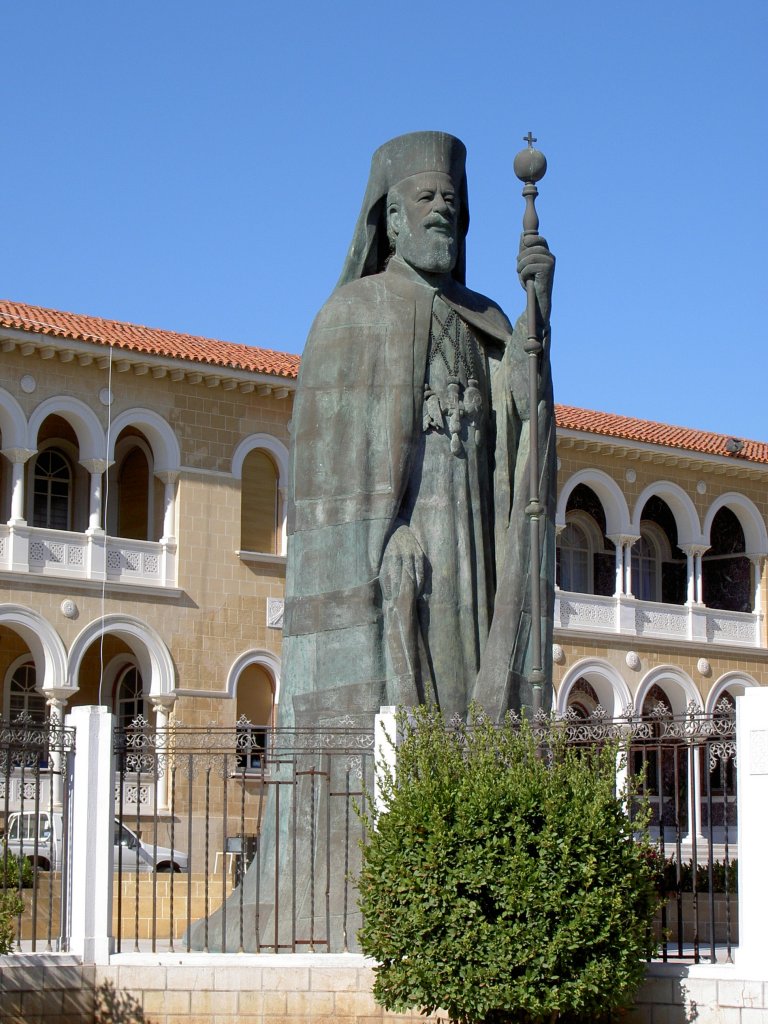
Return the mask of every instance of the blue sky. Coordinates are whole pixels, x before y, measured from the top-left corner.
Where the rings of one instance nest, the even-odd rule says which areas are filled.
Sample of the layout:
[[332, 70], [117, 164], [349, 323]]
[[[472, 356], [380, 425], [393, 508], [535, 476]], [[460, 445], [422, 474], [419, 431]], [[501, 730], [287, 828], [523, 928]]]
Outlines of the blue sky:
[[766, 440], [766, 327], [768, 207], [768, 4], [754, 0], [724, 4], [705, 0], [524, 3], [514, 0], [287, 3], [117, 0], [6, 0], [0, 7], [3, 40], [2, 111], [6, 144], [0, 171], [3, 241], [0, 256], [0, 294], [7, 298], [300, 353], [310, 322], [336, 281], [360, 205], [372, 150], [397, 133], [427, 128], [451, 131], [467, 143], [471, 219], [467, 281], [516, 316], [524, 298], [513, 273], [523, 205], [511, 164], [529, 128], [550, 162], [538, 204], [542, 229], [558, 259], [553, 326], [555, 390], [559, 402]]

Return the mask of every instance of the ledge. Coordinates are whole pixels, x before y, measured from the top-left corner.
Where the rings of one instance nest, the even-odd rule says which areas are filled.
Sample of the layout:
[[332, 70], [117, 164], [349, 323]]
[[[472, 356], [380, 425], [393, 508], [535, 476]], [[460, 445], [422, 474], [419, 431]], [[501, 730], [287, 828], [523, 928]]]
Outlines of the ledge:
[[287, 559], [285, 554], [272, 554], [264, 552], [257, 552], [239, 549], [234, 552], [240, 560], [248, 563], [274, 565], [285, 567]]
[[187, 593], [182, 587], [159, 584], [136, 583], [119, 581], [104, 581], [75, 576], [55, 575], [54, 573], [20, 572], [12, 570], [0, 569], [0, 581], [7, 581], [20, 584], [26, 589], [42, 589], [49, 590], [53, 588], [70, 591], [94, 591], [100, 593], [104, 587], [107, 594], [111, 592], [125, 594], [148, 596], [159, 599], [177, 600]]

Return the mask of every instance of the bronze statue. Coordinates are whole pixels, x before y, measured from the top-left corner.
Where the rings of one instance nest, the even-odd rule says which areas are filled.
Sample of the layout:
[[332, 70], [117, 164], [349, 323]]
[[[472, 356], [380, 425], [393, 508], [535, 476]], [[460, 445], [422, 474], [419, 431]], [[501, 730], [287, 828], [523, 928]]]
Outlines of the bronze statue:
[[[544, 240], [527, 226], [517, 263], [521, 282], [534, 281], [527, 313], [513, 328], [497, 304], [464, 286], [465, 242], [469, 219], [463, 143], [441, 132], [420, 132], [395, 138], [375, 152], [364, 203], [339, 283], [312, 326], [302, 360], [294, 412], [289, 505], [288, 568], [279, 726], [307, 727], [309, 734], [282, 734], [275, 740], [291, 749], [294, 786], [278, 805], [276, 785], [265, 804], [257, 859], [222, 910], [192, 928], [191, 943], [196, 948], [218, 948], [237, 949], [242, 919], [244, 949], [320, 947], [337, 951], [355, 947], [359, 913], [345, 895], [345, 882], [359, 870], [359, 851], [348, 842], [348, 802], [328, 801], [349, 788], [349, 769], [322, 758], [323, 729], [355, 724], [369, 731], [379, 706], [436, 701], [447, 716], [464, 715], [473, 697], [497, 718], [508, 708], [535, 707], [535, 676], [550, 680], [553, 606], [555, 429], [548, 351], [548, 324], [554, 260]], [[538, 480], [530, 478], [529, 383], [538, 394]], [[530, 564], [541, 574], [541, 609], [531, 618]], [[528, 355], [532, 335], [537, 348], [538, 383]], [[536, 672], [531, 653], [537, 645], [545, 663]], [[543, 522], [543, 542], [531, 540]]]
[[[464, 714], [471, 699], [479, 699], [492, 715], [530, 704], [530, 533], [527, 525], [529, 430], [525, 318], [513, 327], [497, 304], [465, 286], [465, 242], [469, 220], [464, 145], [457, 139], [441, 132], [419, 132], [395, 138], [376, 151], [361, 213], [338, 285], [314, 321], [303, 355], [293, 419], [292, 469], [289, 486], [288, 561], [280, 725], [311, 725], [349, 714], [366, 726], [380, 705], [436, 701], [447, 715]], [[517, 262], [521, 283], [534, 279], [539, 336], [544, 340], [539, 373], [538, 424], [541, 503], [546, 513], [540, 572], [544, 677], [549, 679], [553, 602], [555, 430], [548, 350], [548, 327], [554, 260], [543, 237], [525, 235]]]

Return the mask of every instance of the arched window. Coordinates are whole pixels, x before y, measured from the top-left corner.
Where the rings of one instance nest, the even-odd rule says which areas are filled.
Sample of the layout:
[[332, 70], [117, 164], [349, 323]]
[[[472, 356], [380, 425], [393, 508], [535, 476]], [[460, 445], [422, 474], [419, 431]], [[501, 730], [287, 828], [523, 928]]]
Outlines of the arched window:
[[246, 551], [273, 554], [279, 554], [278, 537], [278, 470], [270, 455], [258, 447], [247, 454], [242, 464], [241, 499], [241, 550]]
[[118, 496], [117, 511], [117, 533], [118, 537], [142, 540], [149, 540], [149, 495], [151, 480], [148, 459], [142, 448], [137, 445], [130, 449], [121, 461], [117, 479]]
[[559, 552], [560, 586], [562, 590], [577, 593], [592, 593], [592, 551], [587, 534], [583, 527], [576, 522], [570, 521], [563, 529], [559, 538]]
[[600, 703], [597, 693], [594, 688], [584, 677], [580, 677], [572, 686], [568, 695], [568, 710], [573, 712], [580, 720], [587, 720], [592, 716]]
[[69, 530], [71, 523], [72, 483], [73, 479], [71, 465], [62, 451], [54, 447], [49, 447], [40, 452], [35, 459], [33, 474], [32, 515], [32, 526], [42, 528], [60, 530]]
[[665, 534], [656, 524], [643, 521], [641, 525], [641, 535], [632, 548], [632, 590], [635, 597], [641, 600], [657, 602], [662, 600], [662, 563], [670, 560], [670, 546]]
[[115, 688], [114, 710], [120, 731], [129, 729], [137, 717], [144, 715], [143, 679], [137, 667], [129, 666], [121, 672], [116, 681]]
[[565, 591], [601, 595], [612, 595], [615, 588], [615, 562], [614, 545], [605, 535], [606, 523], [605, 512], [597, 494], [585, 484], [579, 484], [573, 490], [568, 499], [566, 510], [566, 525], [557, 538], [556, 569], [558, 586]]
[[746, 548], [744, 531], [735, 513], [724, 505], [714, 516], [711, 529], [711, 546], [702, 559], [703, 602], [710, 608], [736, 611], [752, 611], [751, 563], [744, 553]]
[[21, 663], [14, 671], [9, 681], [8, 706], [8, 717], [12, 722], [23, 715], [28, 716], [33, 722], [42, 723], [46, 720], [46, 699], [36, 690], [36, 670], [33, 661]]
[[674, 839], [674, 828], [687, 828], [688, 816], [687, 794], [688, 786], [688, 751], [685, 744], [677, 737], [668, 735], [664, 722], [672, 717], [673, 704], [668, 695], [658, 684], [654, 684], [647, 693], [642, 706], [642, 719], [652, 724], [651, 734], [644, 738], [635, 740], [631, 752], [631, 764], [635, 775], [642, 779], [640, 790], [648, 797], [652, 813], [651, 825], [669, 829], [667, 838]]
[[274, 686], [271, 677], [261, 665], [253, 663], [245, 667], [238, 678], [236, 707], [237, 723], [237, 765], [239, 770], [254, 771], [261, 770], [264, 765], [267, 752], [269, 732], [272, 726], [274, 699]]
[[736, 712], [734, 696], [726, 689], [718, 699], [712, 714], [713, 725], [712, 740], [702, 744], [699, 751], [700, 763], [700, 778], [704, 781], [700, 811], [702, 824], [706, 827], [710, 824], [710, 806], [711, 810], [711, 826], [734, 828], [737, 824], [737, 787], [735, 745], [725, 741], [718, 735], [729, 722], [734, 729]]

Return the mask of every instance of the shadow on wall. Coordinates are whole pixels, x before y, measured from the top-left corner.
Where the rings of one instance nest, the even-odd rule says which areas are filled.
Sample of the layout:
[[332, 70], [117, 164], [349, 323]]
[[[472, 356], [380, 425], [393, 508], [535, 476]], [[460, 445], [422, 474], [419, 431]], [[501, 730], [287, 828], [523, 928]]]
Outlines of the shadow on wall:
[[[648, 977], [637, 994], [635, 1005], [620, 1015], [621, 1024], [646, 1024], [656, 1018], [653, 1014], [660, 1009], [658, 1002], [660, 985], [664, 988], [667, 998], [663, 1011], [665, 1015], [663, 1019], [670, 1024], [693, 1024], [700, 1020], [699, 1004], [692, 996], [690, 988], [680, 977], [686, 968], [681, 968], [680, 973], [674, 972], [663, 977]], [[704, 1020], [720, 1019], [717, 1009], [713, 1007], [704, 1007]], [[674, 1001], [671, 1005], [668, 1001], [670, 996]]]
[[146, 1017], [139, 1001], [133, 996], [126, 992], [119, 992], [112, 981], [106, 979], [96, 988], [95, 997], [95, 1003], [94, 1024], [152, 1024], [151, 1020]]

